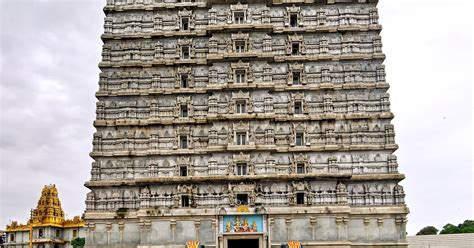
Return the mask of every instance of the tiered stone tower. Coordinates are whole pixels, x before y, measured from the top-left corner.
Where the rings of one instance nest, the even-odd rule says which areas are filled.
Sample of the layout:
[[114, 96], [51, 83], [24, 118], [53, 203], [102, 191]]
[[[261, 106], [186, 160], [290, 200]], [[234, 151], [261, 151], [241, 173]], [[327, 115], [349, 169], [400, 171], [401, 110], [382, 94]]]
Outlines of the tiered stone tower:
[[376, 0], [256, 0], [252, 1], [182, 0], [108, 0], [104, 11], [106, 15], [98, 98], [92, 156], [92, 179], [85, 184], [91, 191], [87, 196], [85, 217], [88, 224], [88, 247], [185, 247], [186, 242], [194, 240], [207, 247], [279, 247], [283, 244], [302, 244], [306, 247], [332, 246], [339, 247], [406, 247], [405, 228], [407, 210], [403, 188], [398, 184], [404, 177], [397, 169], [395, 136], [385, 74]]

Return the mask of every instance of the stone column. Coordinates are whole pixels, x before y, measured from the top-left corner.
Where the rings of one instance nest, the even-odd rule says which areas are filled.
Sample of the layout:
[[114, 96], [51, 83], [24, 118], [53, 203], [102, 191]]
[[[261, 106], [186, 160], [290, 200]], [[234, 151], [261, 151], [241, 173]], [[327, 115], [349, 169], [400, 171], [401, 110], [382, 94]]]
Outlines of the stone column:
[[194, 239], [199, 240], [200, 238], [200, 230], [201, 220], [195, 220], [194, 223], [195, 224], [196, 238]]
[[382, 227], [384, 223], [384, 219], [382, 218], [378, 218], [377, 221], [378, 230], [379, 236], [379, 240], [381, 240], [382, 234]]
[[271, 248], [272, 235], [271, 235], [273, 227], [274, 221], [274, 219], [272, 218], [268, 218], [268, 224], [267, 228], [268, 238], [267, 242], [268, 248]]
[[176, 221], [175, 219], [171, 219], [170, 222], [170, 226], [172, 238], [173, 243], [175, 241], [176, 233]]
[[364, 238], [367, 240], [369, 239], [368, 235], [369, 233], [368, 228], [370, 224], [370, 218], [364, 218], [363, 221], [365, 228], [366, 237]]
[[120, 234], [120, 243], [122, 244], [124, 240], [124, 222], [119, 222], [118, 226]]
[[338, 233], [338, 240], [343, 240], [348, 238], [347, 231], [347, 224], [349, 220], [349, 218], [348, 217], [344, 217], [340, 216], [342, 217], [336, 217], [336, 222]]
[[95, 223], [88, 223], [87, 225], [86, 244], [89, 245], [93, 245], [94, 243], [94, 235], [95, 227]]
[[312, 240], [315, 240], [315, 228], [317, 224], [317, 218], [315, 217], [310, 217], [310, 224], [312, 228]]
[[400, 236], [399, 235], [399, 240], [407, 241], [406, 240], [406, 228], [407, 218], [403, 217], [396, 217], [395, 222], [397, 229], [398, 232]]
[[111, 235], [112, 223], [106, 223], [107, 237], [107, 244], [110, 244], [111, 242]]
[[286, 226], [287, 230], [287, 240], [290, 240], [290, 236], [291, 228], [292, 219], [290, 218], [286, 218], [285, 221]]
[[151, 226], [151, 221], [149, 220], [141, 220], [139, 224], [140, 230], [140, 244], [148, 244], [149, 242], [149, 237]]

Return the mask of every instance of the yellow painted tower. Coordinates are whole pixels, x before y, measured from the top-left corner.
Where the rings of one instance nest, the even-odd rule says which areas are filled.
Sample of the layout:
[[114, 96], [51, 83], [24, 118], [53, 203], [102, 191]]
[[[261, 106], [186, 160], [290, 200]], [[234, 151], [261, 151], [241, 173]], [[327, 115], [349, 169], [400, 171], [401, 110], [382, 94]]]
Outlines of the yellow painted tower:
[[65, 215], [60, 203], [57, 187], [53, 184], [44, 186], [39, 200], [35, 209], [32, 210], [27, 224], [19, 224], [15, 221], [8, 225], [6, 230], [7, 236], [7, 244], [12, 247], [22, 247], [29, 244], [29, 247], [70, 247], [70, 240], [83, 236], [85, 223], [78, 215], [71, 219], [65, 219]]
[[64, 222], [64, 212], [62, 209], [60, 201], [58, 197], [58, 193], [57, 189], [55, 185], [46, 185], [43, 189], [39, 200], [37, 206], [35, 210], [33, 210], [33, 215], [29, 222], [33, 224], [54, 225], [62, 225]]

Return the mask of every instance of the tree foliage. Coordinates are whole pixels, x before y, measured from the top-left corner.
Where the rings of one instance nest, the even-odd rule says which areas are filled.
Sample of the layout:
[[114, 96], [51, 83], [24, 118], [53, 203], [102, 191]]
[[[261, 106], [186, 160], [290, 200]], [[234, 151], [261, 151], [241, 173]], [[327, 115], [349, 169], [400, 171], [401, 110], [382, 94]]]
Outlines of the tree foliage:
[[428, 226], [423, 228], [415, 235], [434, 235], [438, 234], [438, 232], [439, 230], [433, 226]]
[[71, 245], [75, 248], [80, 248], [84, 247], [85, 243], [85, 238], [82, 238], [78, 237], [72, 240], [71, 241]]
[[441, 234], [448, 234], [467, 233], [474, 233], [474, 221], [472, 220], [465, 220], [464, 222], [456, 226], [454, 225], [449, 223], [444, 226], [440, 233]]

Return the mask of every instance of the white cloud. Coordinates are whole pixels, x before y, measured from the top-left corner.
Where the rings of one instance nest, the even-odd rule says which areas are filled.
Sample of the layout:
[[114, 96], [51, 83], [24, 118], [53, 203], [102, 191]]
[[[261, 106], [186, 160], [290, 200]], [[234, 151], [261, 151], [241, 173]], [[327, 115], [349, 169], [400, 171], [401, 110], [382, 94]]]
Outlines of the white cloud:
[[472, 24], [469, 13], [473, 6], [472, 1], [403, 1], [383, 1], [379, 3], [381, 21], [384, 26], [382, 37], [384, 44], [384, 51], [387, 55], [386, 63], [391, 96], [392, 109], [396, 116], [394, 120], [397, 136], [397, 141], [401, 148], [397, 152], [402, 172], [406, 173], [407, 178], [402, 184], [406, 187], [408, 205], [411, 210], [408, 227], [409, 234], [414, 234], [424, 226], [433, 225], [440, 229], [448, 222], [456, 224], [472, 217], [472, 159], [471, 155], [472, 143], [472, 114], [471, 110], [472, 88], [472, 75], [468, 72], [472, 71]]
[[85, 207], [84, 201], [87, 190], [82, 184], [89, 178], [91, 160], [88, 155], [91, 150], [92, 135], [94, 130], [92, 123], [94, 116], [96, 100], [94, 94], [97, 89], [98, 73], [97, 63], [100, 59], [102, 23], [103, 22], [102, 1], [77, 1], [73, 2], [43, 1], [3, 1], [0, 6], [2, 63], [1, 85], [0, 154], [1, 173], [0, 192], [0, 215], [9, 217], [0, 219], [0, 226], [4, 226], [10, 220], [25, 220], [30, 208], [34, 208], [44, 184], [57, 183], [63, 207], [70, 216], [82, 214]]

